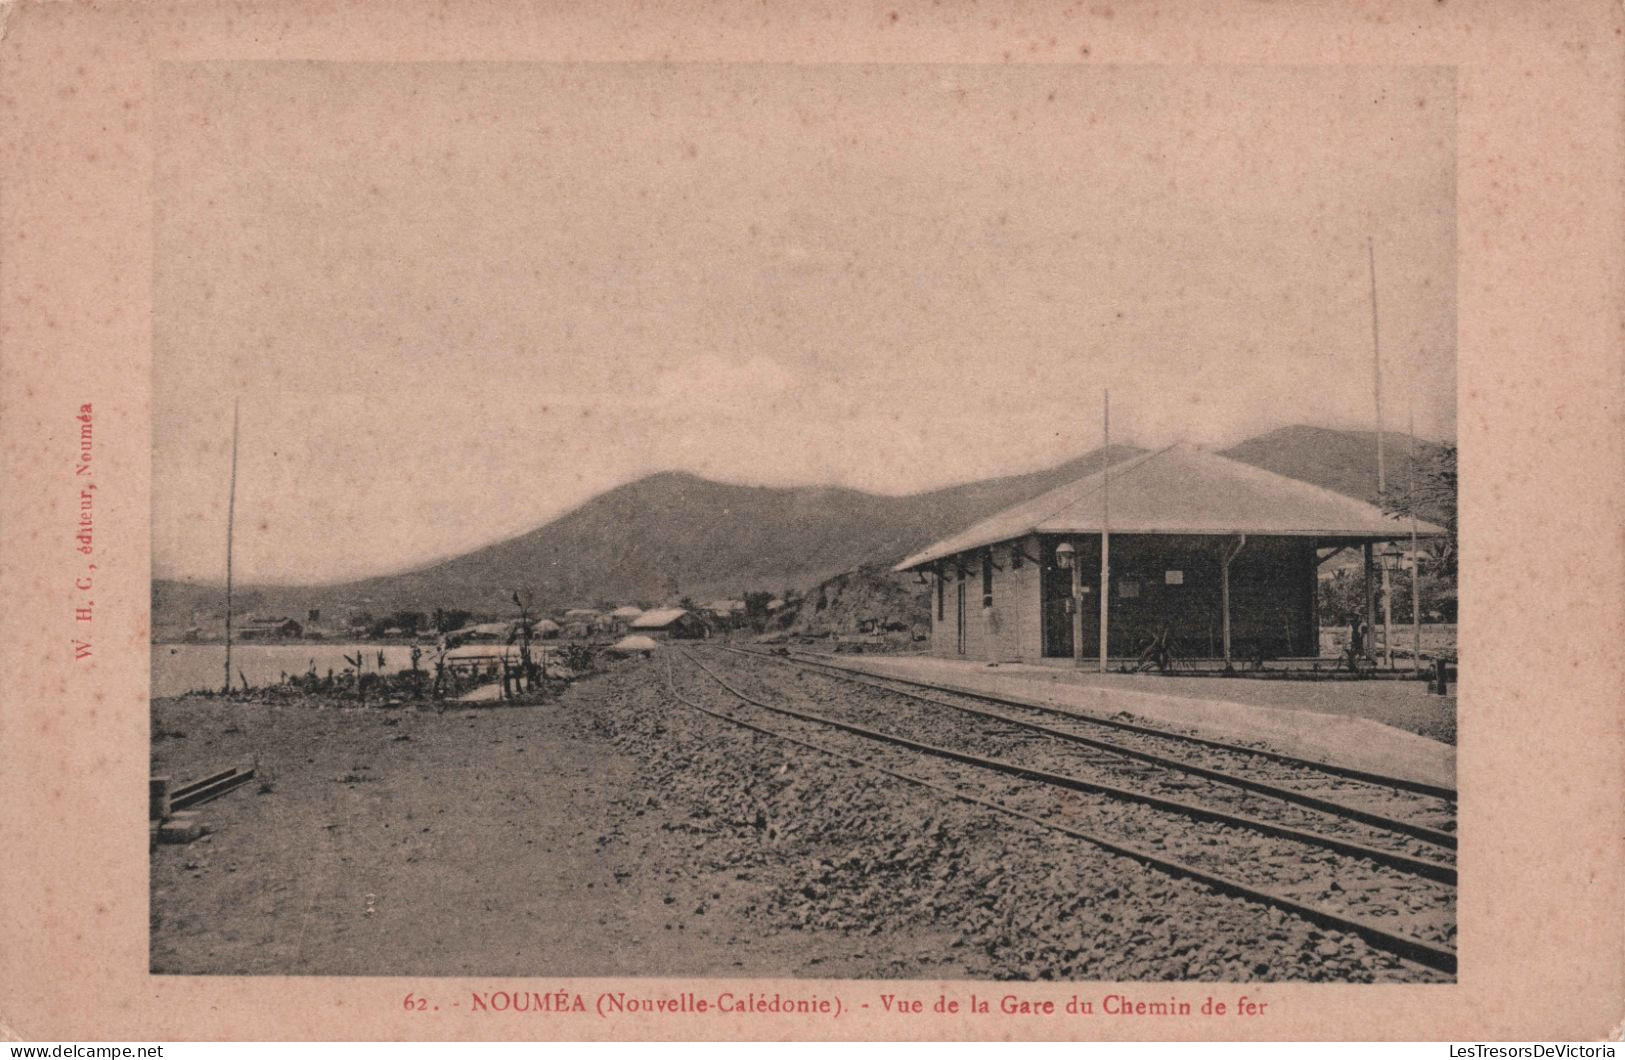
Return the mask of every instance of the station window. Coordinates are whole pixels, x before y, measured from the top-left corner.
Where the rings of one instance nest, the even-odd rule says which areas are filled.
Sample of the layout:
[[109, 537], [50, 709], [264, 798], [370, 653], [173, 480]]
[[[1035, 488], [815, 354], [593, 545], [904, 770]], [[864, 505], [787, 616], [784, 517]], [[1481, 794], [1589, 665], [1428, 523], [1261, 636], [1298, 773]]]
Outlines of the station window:
[[1165, 584], [1172, 586], [1180, 586], [1184, 584], [1184, 570], [1165, 570]]
[[938, 621], [943, 621], [945, 617], [945, 580], [940, 570], [935, 573], [934, 579], [936, 584], [936, 616]]
[[993, 607], [993, 561], [991, 548], [982, 554], [982, 607], [987, 608]]

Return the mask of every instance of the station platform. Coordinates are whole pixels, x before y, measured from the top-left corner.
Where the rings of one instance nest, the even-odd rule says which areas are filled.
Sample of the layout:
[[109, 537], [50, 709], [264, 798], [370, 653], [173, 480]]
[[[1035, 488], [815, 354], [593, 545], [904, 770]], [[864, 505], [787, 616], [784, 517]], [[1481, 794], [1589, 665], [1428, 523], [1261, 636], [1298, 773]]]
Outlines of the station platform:
[[1043, 665], [985, 662], [934, 657], [842, 654], [822, 656], [828, 661], [861, 672], [926, 681], [1099, 716], [1127, 713], [1152, 724], [1229, 742], [1258, 742], [1278, 752], [1446, 787], [1455, 787], [1455, 696], [1430, 694], [1422, 681], [1299, 682], [1228, 677], [1190, 677], [1101, 673]]

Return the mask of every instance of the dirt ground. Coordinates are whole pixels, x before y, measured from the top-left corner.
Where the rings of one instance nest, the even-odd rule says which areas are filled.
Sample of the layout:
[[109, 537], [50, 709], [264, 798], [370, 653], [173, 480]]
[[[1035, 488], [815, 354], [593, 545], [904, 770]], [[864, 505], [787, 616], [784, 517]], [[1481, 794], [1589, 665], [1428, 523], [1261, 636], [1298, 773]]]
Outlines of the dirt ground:
[[156, 973], [209, 974], [782, 976], [816, 978], [942, 978], [1418, 981], [1438, 977], [1345, 937], [1055, 836], [733, 727], [674, 703], [660, 657], [622, 662], [542, 705], [380, 709], [306, 701], [272, 705], [189, 698], [154, 700], [153, 771], [183, 783], [234, 763], [257, 762], [261, 779], [200, 808], [211, 834], [188, 846], [157, 846], [152, 855], [151, 969]]
[[154, 701], [153, 775], [168, 774], [177, 785], [232, 764], [257, 762], [261, 780], [198, 808], [212, 833], [187, 846], [159, 845], [152, 854], [151, 970], [175, 974], [616, 975], [873, 975], [891, 960], [847, 939], [767, 934], [736, 911], [752, 902], [760, 888], [726, 873], [696, 878], [671, 853], [674, 842], [656, 794], [640, 790], [635, 763], [593, 730], [589, 705], [604, 691], [589, 682], [549, 706], [387, 710], [242, 703], [192, 697]]

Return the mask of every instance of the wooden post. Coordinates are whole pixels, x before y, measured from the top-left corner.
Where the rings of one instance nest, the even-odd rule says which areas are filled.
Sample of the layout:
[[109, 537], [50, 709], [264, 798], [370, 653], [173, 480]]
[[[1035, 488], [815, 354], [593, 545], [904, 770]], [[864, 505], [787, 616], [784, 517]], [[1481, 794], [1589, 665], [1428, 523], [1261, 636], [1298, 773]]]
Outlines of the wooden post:
[[1411, 581], [1413, 639], [1413, 672], [1420, 672], [1421, 666], [1420, 609], [1421, 583], [1415, 490], [1414, 411], [1410, 410], [1408, 418], [1407, 453], [1407, 490], [1410, 513]]
[[1386, 564], [1381, 568], [1381, 580], [1384, 645], [1383, 649], [1384, 665], [1386, 669], [1393, 670], [1391, 626], [1392, 628], [1392, 619], [1391, 576]]
[[1230, 591], [1230, 568], [1232, 562], [1246, 544], [1246, 534], [1240, 534], [1234, 549], [1226, 546], [1222, 556], [1221, 577], [1222, 641], [1223, 659], [1227, 670], [1231, 669], [1232, 653]]
[[1071, 617], [1074, 647], [1074, 660], [1079, 667], [1084, 663], [1084, 649], [1082, 641], [1082, 615], [1083, 599], [1082, 594], [1083, 586], [1081, 568], [1081, 554], [1074, 553], [1071, 568], [1072, 613]]
[[1374, 563], [1374, 544], [1367, 541], [1363, 546], [1364, 582], [1366, 621], [1367, 630], [1365, 647], [1367, 655], [1372, 654], [1370, 641], [1373, 639], [1376, 626], [1375, 619], [1376, 615], [1375, 588], [1373, 577]]
[[1108, 664], [1110, 541], [1109, 444], [1109, 389], [1103, 392], [1102, 509], [1101, 550], [1099, 580], [1099, 626], [1098, 671], [1105, 674]]
[[162, 821], [170, 816], [170, 797], [169, 793], [170, 777], [166, 775], [152, 776], [149, 780], [149, 821]]

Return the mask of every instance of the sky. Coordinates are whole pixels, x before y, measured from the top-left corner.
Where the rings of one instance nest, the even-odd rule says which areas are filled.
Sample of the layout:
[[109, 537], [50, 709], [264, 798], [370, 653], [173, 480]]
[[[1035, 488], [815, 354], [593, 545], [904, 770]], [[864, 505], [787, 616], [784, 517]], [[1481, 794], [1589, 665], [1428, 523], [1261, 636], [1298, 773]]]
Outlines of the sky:
[[1445, 440], [1455, 433], [1455, 85], [1448, 69], [1020, 66], [371, 64], [244, 63], [166, 65], [158, 92], [153, 436], [155, 577], [222, 580], [233, 400], [240, 404], [235, 576], [242, 582], [325, 582], [411, 568], [529, 530], [616, 485], [668, 468], [744, 484], [833, 484], [895, 495], [1051, 466], [1101, 443], [1101, 391], [1110, 387], [1112, 442], [1222, 446], [1293, 422], [1369, 430], [1374, 419], [1370, 260], [1375, 255], [1386, 425]]

